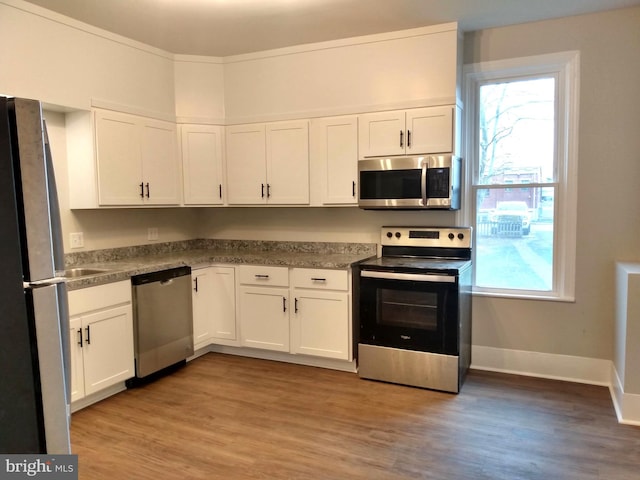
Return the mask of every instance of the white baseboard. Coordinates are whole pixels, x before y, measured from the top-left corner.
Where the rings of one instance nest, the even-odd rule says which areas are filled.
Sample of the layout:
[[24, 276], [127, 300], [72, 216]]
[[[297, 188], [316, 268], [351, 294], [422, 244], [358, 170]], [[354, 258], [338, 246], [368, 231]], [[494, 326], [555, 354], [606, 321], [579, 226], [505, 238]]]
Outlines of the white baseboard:
[[613, 364], [612, 363], [611, 372], [612, 381], [610, 387], [611, 396], [619, 423], [640, 426], [640, 395], [625, 393], [619, 376]]
[[472, 346], [472, 369], [492, 371], [560, 380], [604, 386], [609, 386], [611, 382], [611, 361], [607, 360], [573, 356], [479, 346]]
[[612, 361], [601, 359], [497, 348], [482, 346], [472, 346], [472, 369], [490, 371], [545, 378], [575, 382], [609, 387], [613, 404], [619, 423], [633, 425], [640, 425], [640, 395], [625, 393]]

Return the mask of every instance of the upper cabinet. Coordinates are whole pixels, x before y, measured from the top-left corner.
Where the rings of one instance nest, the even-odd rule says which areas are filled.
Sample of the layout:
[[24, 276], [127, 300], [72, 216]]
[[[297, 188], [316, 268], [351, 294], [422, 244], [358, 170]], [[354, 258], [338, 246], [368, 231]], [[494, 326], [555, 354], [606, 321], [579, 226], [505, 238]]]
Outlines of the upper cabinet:
[[204, 125], [180, 125], [184, 196], [184, 205], [222, 205], [224, 201], [225, 189], [223, 183], [223, 127]]
[[226, 160], [228, 204], [245, 204], [300, 205], [309, 204], [309, 137], [307, 120], [231, 126], [226, 128]]
[[97, 110], [95, 118], [96, 157], [98, 174], [99, 204], [104, 206], [117, 205], [176, 205], [180, 203], [179, 172], [176, 131], [175, 124], [167, 122], [104, 110]]
[[312, 205], [357, 205], [357, 194], [358, 128], [358, 119], [356, 115], [314, 119], [310, 123], [310, 153], [312, 200]]
[[70, 202], [70, 208], [87, 208], [123, 206], [152, 206], [179, 205], [181, 201], [180, 175], [175, 123], [107, 110], [96, 110], [89, 112], [75, 112], [67, 115], [67, 143]]
[[396, 111], [370, 113], [361, 115], [359, 119], [359, 158], [401, 155], [412, 155], [442, 153], [453, 153], [455, 141], [454, 116], [454, 106], [440, 106], [433, 107]]

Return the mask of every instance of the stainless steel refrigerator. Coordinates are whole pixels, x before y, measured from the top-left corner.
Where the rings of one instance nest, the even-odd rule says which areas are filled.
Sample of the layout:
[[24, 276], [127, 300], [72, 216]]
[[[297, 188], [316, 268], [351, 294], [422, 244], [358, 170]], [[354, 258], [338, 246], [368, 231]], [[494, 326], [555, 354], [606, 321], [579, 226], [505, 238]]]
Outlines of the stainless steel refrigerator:
[[26, 99], [0, 97], [0, 272], [0, 453], [31, 453], [70, 454], [69, 424], [70, 374], [67, 292], [63, 279], [64, 262], [58, 204], [48, 139], [40, 102]]

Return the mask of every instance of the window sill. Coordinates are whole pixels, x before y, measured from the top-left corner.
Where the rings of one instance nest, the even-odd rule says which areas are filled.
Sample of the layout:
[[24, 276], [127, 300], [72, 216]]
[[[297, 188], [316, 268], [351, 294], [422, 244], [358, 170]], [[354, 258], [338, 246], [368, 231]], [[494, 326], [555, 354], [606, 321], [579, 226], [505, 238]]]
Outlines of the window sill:
[[575, 297], [571, 295], [555, 295], [542, 293], [524, 292], [514, 292], [492, 291], [473, 289], [471, 294], [475, 297], [489, 297], [511, 299], [543, 301], [563, 302], [568, 303], [575, 303]]

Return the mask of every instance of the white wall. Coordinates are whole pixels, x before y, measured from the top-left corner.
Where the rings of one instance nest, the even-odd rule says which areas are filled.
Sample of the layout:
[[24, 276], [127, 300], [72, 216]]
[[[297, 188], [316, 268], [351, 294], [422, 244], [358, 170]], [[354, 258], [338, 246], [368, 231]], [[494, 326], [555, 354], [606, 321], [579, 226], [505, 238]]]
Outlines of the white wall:
[[175, 116], [173, 57], [166, 53], [83, 24], [28, 3], [15, 0], [1, 0], [0, 8], [0, 94], [35, 98], [47, 103], [77, 109], [90, 109], [92, 99], [104, 100], [171, 117]]
[[391, 108], [418, 103], [424, 105], [455, 104], [456, 98], [458, 32], [456, 23], [439, 26], [316, 44], [225, 58], [224, 72], [225, 90], [225, 110], [228, 124], [280, 119], [273, 115], [310, 117], [354, 113], [391, 106]]

